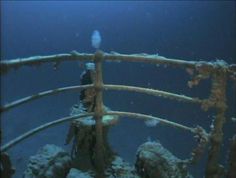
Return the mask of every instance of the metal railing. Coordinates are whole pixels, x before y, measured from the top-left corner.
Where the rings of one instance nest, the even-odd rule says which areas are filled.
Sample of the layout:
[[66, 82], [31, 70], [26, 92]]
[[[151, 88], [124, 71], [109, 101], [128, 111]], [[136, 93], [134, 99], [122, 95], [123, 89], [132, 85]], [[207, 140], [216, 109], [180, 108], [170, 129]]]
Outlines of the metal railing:
[[[23, 98], [4, 105], [0, 107], [1, 113], [28, 102], [47, 96], [68, 91], [85, 89], [90, 88], [95, 88], [96, 96], [95, 111], [92, 113], [75, 115], [62, 118], [42, 125], [34, 129], [33, 129], [1, 146], [1, 153], [6, 151], [23, 140], [41, 131], [58, 124], [80, 118], [81, 119], [88, 116], [94, 116], [96, 123], [96, 157], [95, 159], [98, 172], [102, 172], [104, 169], [104, 155], [102, 147], [103, 147], [103, 141], [102, 132], [103, 134], [102, 119], [102, 115], [113, 115], [124, 116], [147, 120], [150, 119], [158, 120], [162, 124], [189, 131], [198, 137], [198, 146], [192, 151], [191, 158], [186, 161], [189, 163], [193, 163], [200, 157], [209, 140], [210, 145], [208, 155], [208, 159], [205, 176], [206, 178], [219, 177], [220, 173], [222, 169], [218, 161], [221, 145], [223, 138], [223, 133], [222, 129], [225, 121], [225, 112], [227, 107], [226, 102], [226, 82], [227, 76], [231, 76], [235, 77], [236, 71], [236, 64], [229, 65], [223, 61], [208, 62], [202, 61], [188, 61], [175, 59], [171, 59], [156, 55], [139, 54], [127, 55], [116, 53], [105, 53], [101, 51], [97, 51], [95, 54], [79, 53], [74, 51], [68, 54], [60, 54], [48, 56], [39, 56], [9, 60], [2, 60], [0, 63], [0, 71], [2, 75], [8, 72], [12, 69], [16, 69], [23, 66], [36, 66], [45, 63], [53, 63], [57, 67], [61, 62], [70, 61], [93, 61], [95, 64], [96, 75], [94, 84], [88, 85], [72, 86], [50, 90], [38, 93], [34, 95]], [[107, 60], [112, 61], [119, 61], [140, 62], [178, 67], [183, 68], [195, 73], [193, 79], [189, 82], [189, 86], [191, 87], [198, 84], [200, 80], [211, 76], [212, 80], [211, 92], [209, 97], [205, 99], [194, 98], [189, 96], [181, 95], [164, 91], [133, 86], [115, 85], [104, 84], [102, 74], [102, 63]], [[136, 92], [174, 100], [182, 102], [187, 102], [200, 105], [204, 111], [212, 107], [216, 109], [216, 115], [211, 132], [207, 133], [201, 126], [194, 127], [190, 127], [161, 118], [143, 114], [117, 111], [113, 111], [105, 112], [102, 107], [103, 105], [103, 90], [122, 90]]]

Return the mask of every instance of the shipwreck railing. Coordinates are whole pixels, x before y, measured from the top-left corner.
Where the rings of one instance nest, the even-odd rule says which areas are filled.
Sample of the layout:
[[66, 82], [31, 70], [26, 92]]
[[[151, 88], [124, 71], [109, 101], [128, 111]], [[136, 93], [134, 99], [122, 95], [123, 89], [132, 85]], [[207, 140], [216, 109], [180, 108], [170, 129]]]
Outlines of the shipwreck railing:
[[[1, 153], [6, 151], [23, 140], [45, 129], [71, 120], [90, 116], [94, 116], [96, 123], [96, 152], [96, 163], [98, 174], [102, 177], [104, 166], [104, 158], [102, 146], [103, 146], [103, 139], [102, 135], [103, 131], [101, 119], [103, 115], [113, 115], [124, 116], [147, 120], [150, 119], [158, 120], [162, 124], [192, 132], [198, 139], [198, 146], [192, 151], [192, 155], [190, 159], [186, 160], [186, 163], [194, 163], [203, 152], [204, 148], [209, 140], [210, 144], [207, 165], [205, 175], [206, 178], [220, 178], [223, 172], [223, 170], [219, 163], [219, 157], [221, 145], [223, 138], [223, 133], [222, 129], [225, 121], [225, 112], [227, 107], [226, 102], [226, 81], [228, 76], [235, 78], [236, 74], [236, 65], [234, 64], [230, 65], [220, 60], [214, 62], [196, 61], [187, 61], [175, 59], [169, 59], [161, 56], [155, 55], [140, 54], [126, 55], [113, 52], [114, 53], [105, 53], [101, 51], [98, 51], [94, 54], [79, 53], [75, 51], [68, 54], [62, 54], [46, 56], [39, 56], [9, 60], [2, 60], [0, 63], [0, 71], [2, 75], [8, 72], [12, 69], [16, 69], [23, 66], [36, 66], [45, 63], [54, 63], [56, 68], [61, 62], [68, 61], [93, 61], [95, 64], [96, 75], [94, 84], [88, 85], [72, 86], [45, 91], [37, 94], [20, 99], [4, 105], [0, 107], [1, 113], [25, 103], [47, 96], [68, 91], [85, 89], [94, 87], [96, 91], [96, 105], [94, 113], [83, 114], [65, 117], [42, 125], [34, 129], [33, 129], [1, 146]], [[210, 96], [205, 99], [200, 99], [159, 90], [138, 87], [134, 86], [114, 85], [104, 84], [102, 76], [102, 63], [107, 60], [112, 61], [119, 61], [140, 62], [164, 65], [183, 68], [194, 74], [193, 80], [188, 83], [190, 87], [198, 84], [200, 80], [212, 76], [212, 84]], [[106, 112], [102, 110], [103, 102], [103, 90], [122, 90], [143, 93], [164, 98], [171, 99], [182, 102], [187, 102], [200, 105], [204, 111], [212, 107], [216, 108], [216, 117], [214, 121], [212, 129], [210, 133], [206, 133], [204, 129], [199, 126], [193, 128], [161, 118], [137, 113], [114, 111]]]

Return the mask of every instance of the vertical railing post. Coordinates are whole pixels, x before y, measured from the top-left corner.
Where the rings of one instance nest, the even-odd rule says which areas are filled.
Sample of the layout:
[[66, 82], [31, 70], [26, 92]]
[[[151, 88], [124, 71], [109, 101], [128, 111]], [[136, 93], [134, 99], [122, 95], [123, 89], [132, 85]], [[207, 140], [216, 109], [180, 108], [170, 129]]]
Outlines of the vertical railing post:
[[236, 134], [235, 134], [232, 139], [231, 147], [230, 149], [228, 163], [228, 171], [226, 176], [227, 178], [231, 178], [236, 177]]
[[209, 103], [216, 109], [216, 114], [211, 132], [210, 139], [210, 148], [208, 154], [208, 158], [206, 170], [205, 175], [206, 178], [221, 178], [224, 173], [223, 167], [219, 164], [220, 151], [223, 139], [223, 128], [225, 121], [225, 112], [227, 108], [226, 101], [226, 89], [227, 77], [226, 73], [223, 69], [219, 69], [219, 70], [214, 72], [212, 78], [212, 84], [211, 95], [209, 99]]
[[95, 54], [95, 60], [94, 58], [95, 63], [95, 67], [96, 71], [95, 80], [94, 86], [96, 91], [95, 112], [95, 116], [96, 124], [95, 129], [96, 127], [96, 144], [95, 159], [95, 163], [97, 171], [97, 176], [95, 177], [101, 178], [105, 177], [103, 176], [105, 167], [105, 163], [103, 139], [103, 125], [102, 121], [103, 113], [103, 93], [102, 89], [103, 85], [102, 68], [103, 52], [101, 51], [97, 51]]

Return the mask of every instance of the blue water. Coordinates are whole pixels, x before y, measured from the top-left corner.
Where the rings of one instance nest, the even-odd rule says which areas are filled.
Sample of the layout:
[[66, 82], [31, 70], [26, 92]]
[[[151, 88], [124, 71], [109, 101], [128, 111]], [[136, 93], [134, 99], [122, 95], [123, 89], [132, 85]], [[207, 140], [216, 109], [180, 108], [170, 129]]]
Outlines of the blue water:
[[[188, 60], [204, 60], [209, 61], [217, 59], [223, 59], [229, 63], [236, 63], [236, 5], [235, 1], [183, 2], [178, 1], [156, 2], [74, 2], [56, 1], [58, 2], [2, 1], [1, 6], [1, 59], [12, 59], [20, 57], [66, 53], [76, 50], [80, 52], [94, 53], [95, 49], [91, 46], [91, 36], [94, 30], [99, 30], [102, 40], [100, 47], [105, 52], [114, 51], [127, 54], [140, 53], [158, 54], [167, 57]], [[198, 86], [192, 89], [188, 89], [187, 82], [190, 78], [184, 70], [175, 68], [136, 63], [121, 62], [123, 63], [104, 63], [104, 82], [111, 84], [122, 84], [152, 88], [203, 98], [209, 95], [209, 81], [204, 81]], [[170, 128], [159, 124], [153, 128], [149, 128], [141, 121], [125, 118], [116, 126], [110, 130], [109, 140], [114, 150], [130, 163], [134, 163], [137, 147], [148, 139], [158, 140], [175, 155], [183, 159], [188, 158], [192, 149], [196, 144], [191, 134], [184, 131]], [[46, 64], [39, 67], [24, 67], [1, 76], [1, 104], [9, 102], [38, 92], [65, 86], [78, 85], [80, 81], [79, 77], [83, 70], [77, 63], [67, 62], [61, 64], [57, 70], [53, 70], [53, 64]], [[202, 125], [208, 132], [213, 116], [213, 112], [204, 113], [198, 106], [134, 93], [110, 91], [104, 94], [104, 103], [114, 110], [137, 112], [153, 115], [190, 126]], [[1, 124], [3, 131], [3, 144], [37, 125], [69, 115], [70, 107], [78, 101], [80, 93], [70, 92], [65, 94], [47, 97], [18, 107], [2, 114]], [[47, 143], [54, 143], [69, 150], [69, 147], [63, 146], [68, 127], [68, 123], [40, 133], [9, 150], [13, 164], [18, 169], [14, 177], [21, 177], [29, 156], [35, 154], [38, 149]], [[227, 91], [229, 108], [227, 112], [227, 119], [236, 115], [236, 103], [235, 84], [229, 82]], [[225, 126], [225, 142], [222, 153], [221, 163], [225, 164], [228, 145], [228, 140], [235, 131], [235, 124], [228, 122]], [[205, 154], [200, 163], [191, 168], [191, 173], [196, 177], [203, 177], [205, 163], [207, 158]]]

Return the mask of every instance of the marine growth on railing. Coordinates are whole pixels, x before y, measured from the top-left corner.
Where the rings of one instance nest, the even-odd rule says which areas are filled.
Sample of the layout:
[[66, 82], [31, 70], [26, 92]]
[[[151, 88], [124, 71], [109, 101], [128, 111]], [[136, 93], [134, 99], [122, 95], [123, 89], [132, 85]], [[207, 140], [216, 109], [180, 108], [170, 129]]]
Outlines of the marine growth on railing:
[[[224, 175], [224, 169], [219, 163], [220, 150], [223, 139], [223, 128], [225, 120], [225, 112], [227, 108], [226, 101], [226, 82], [228, 78], [236, 81], [236, 64], [228, 64], [222, 60], [217, 60], [213, 62], [199, 61], [188, 61], [176, 59], [170, 59], [159, 55], [137, 54], [128, 55], [115, 52], [107, 53], [98, 50], [101, 42], [100, 33], [95, 30], [92, 39], [92, 44], [97, 50], [95, 54], [79, 53], [75, 51], [65, 54], [61, 54], [46, 56], [37, 56], [26, 58], [22, 58], [10, 60], [1, 60], [0, 65], [0, 71], [1, 75], [5, 74], [12, 69], [17, 69], [24, 66], [35, 66], [47, 63], [53, 63], [56, 68], [61, 62], [72, 61], [93, 61], [95, 64], [95, 79], [94, 83], [90, 85], [72, 86], [54, 89], [35, 94], [9, 103], [1, 106], [0, 111], [4, 112], [17, 106], [42, 97], [73, 90], [79, 90], [91, 88], [94, 88], [96, 93], [95, 108], [94, 112], [81, 115], [69, 116], [40, 126], [14, 139], [1, 147], [1, 152], [4, 152], [21, 141], [45, 129], [67, 121], [88, 116], [94, 116], [96, 123], [95, 127], [96, 129], [96, 156], [95, 161], [98, 177], [103, 177], [104, 167], [103, 139], [102, 134], [103, 133], [102, 118], [105, 115], [113, 115], [133, 117], [134, 118], [148, 120], [155, 120], [163, 124], [189, 131], [194, 134], [198, 141], [197, 147], [192, 152], [192, 156], [185, 162], [192, 163], [196, 162], [203, 153], [205, 147], [209, 140], [210, 146], [208, 160], [205, 176], [207, 178], [219, 178]], [[160, 90], [139, 87], [135, 86], [113, 85], [103, 83], [102, 72], [102, 65], [103, 61], [119, 61], [140, 62], [184, 68], [188, 73], [192, 75], [192, 80], [188, 82], [190, 88], [198, 84], [203, 79], [211, 77], [212, 84], [210, 96], [205, 99], [201, 99]], [[136, 113], [117, 111], [113, 111], [105, 112], [103, 109], [103, 92], [106, 90], [122, 90], [143, 93], [164, 98], [171, 99], [178, 101], [199, 104], [202, 108], [205, 111], [212, 107], [216, 109], [216, 116], [210, 133], [205, 132], [205, 130], [199, 126], [195, 127], [190, 127], [157, 117]]]

